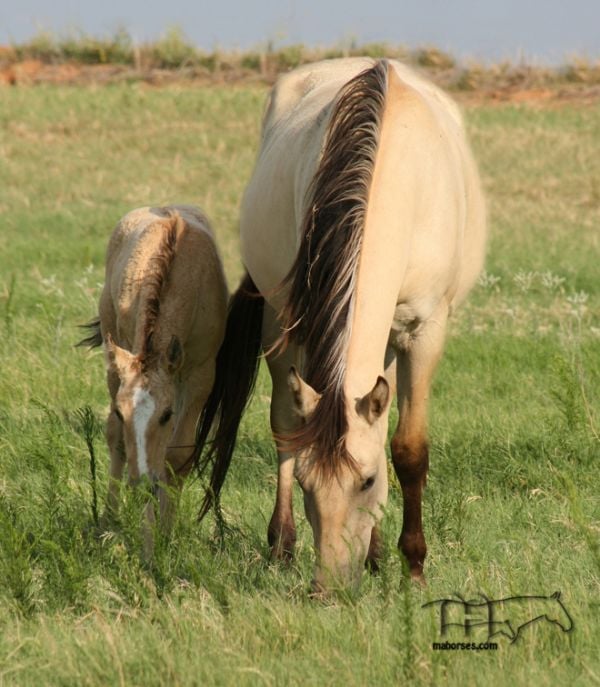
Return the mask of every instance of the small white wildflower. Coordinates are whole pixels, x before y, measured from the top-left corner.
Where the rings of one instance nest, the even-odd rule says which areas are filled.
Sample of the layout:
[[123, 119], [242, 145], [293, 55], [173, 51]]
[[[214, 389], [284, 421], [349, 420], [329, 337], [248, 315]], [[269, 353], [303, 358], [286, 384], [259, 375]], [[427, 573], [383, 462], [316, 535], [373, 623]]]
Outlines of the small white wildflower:
[[540, 274], [540, 279], [543, 286], [547, 289], [552, 291], [560, 289], [565, 282], [565, 278], [554, 274], [550, 270]]
[[535, 280], [537, 276], [537, 272], [528, 272], [520, 271], [513, 276], [513, 281], [518, 288], [523, 292], [529, 291]]
[[579, 306], [584, 305], [587, 301], [589, 297], [588, 293], [584, 291], [578, 291], [580, 292], [575, 292], [571, 295], [566, 297], [567, 302], [574, 306]]
[[42, 278], [40, 279], [40, 283], [43, 288], [45, 295], [55, 294], [59, 297], [64, 297], [64, 293], [62, 289], [58, 283], [57, 284], [56, 275], [52, 274], [50, 277]]
[[479, 277], [478, 284], [482, 287], [489, 290], [498, 291], [499, 287], [498, 285], [501, 280], [501, 276], [491, 274], [484, 270]]

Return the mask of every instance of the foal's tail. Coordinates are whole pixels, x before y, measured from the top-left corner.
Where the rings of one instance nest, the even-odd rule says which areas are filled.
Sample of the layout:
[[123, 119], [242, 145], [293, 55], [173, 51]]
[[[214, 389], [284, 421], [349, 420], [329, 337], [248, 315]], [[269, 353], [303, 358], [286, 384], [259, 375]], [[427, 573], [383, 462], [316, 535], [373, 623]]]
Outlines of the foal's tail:
[[[239, 287], [232, 297], [229, 304], [225, 336], [217, 357], [215, 382], [199, 420], [193, 457], [196, 467], [201, 475], [208, 464], [212, 463], [210, 482], [199, 512], [200, 521], [212, 506], [218, 504], [220, 492], [229, 468], [242, 415], [253, 391], [258, 372], [264, 300], [247, 272]], [[210, 433], [214, 426], [213, 436], [206, 455], [201, 457]]]
[[98, 316], [89, 322], [80, 326], [80, 328], [88, 330], [89, 334], [74, 345], [77, 347], [85, 347], [94, 348], [102, 345], [102, 338], [100, 324], [100, 317]]

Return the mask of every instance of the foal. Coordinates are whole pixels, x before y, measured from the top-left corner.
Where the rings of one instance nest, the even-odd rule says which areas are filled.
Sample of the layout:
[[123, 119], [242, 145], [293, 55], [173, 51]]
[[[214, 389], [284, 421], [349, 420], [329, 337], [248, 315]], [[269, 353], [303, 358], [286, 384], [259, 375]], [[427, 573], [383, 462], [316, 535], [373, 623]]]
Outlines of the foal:
[[[117, 512], [120, 481], [127, 461], [129, 484], [134, 486], [145, 476], [159, 498], [162, 528], [168, 532], [174, 515], [173, 488], [179, 489], [194, 463], [190, 458], [194, 442], [196, 423], [213, 385], [216, 356], [224, 335], [228, 294], [223, 269], [208, 222], [200, 210], [190, 205], [156, 208], [141, 208], [128, 213], [117, 225], [108, 244], [105, 283], [99, 305], [99, 317], [88, 325], [91, 335], [79, 343], [93, 347], [104, 343], [111, 408], [107, 423], [107, 437], [110, 454], [110, 483], [103, 522], [108, 522]], [[147, 561], [152, 557], [154, 510], [150, 502], [145, 509], [144, 552]]]

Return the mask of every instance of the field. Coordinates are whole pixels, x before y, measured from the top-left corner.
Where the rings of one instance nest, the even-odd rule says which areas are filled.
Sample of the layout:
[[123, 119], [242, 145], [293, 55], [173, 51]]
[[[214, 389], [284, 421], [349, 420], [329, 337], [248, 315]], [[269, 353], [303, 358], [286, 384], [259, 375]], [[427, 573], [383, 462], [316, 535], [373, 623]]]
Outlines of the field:
[[[155, 88], [124, 84], [102, 87], [39, 86], [2, 89], [0, 101], [0, 685], [231, 684], [587, 685], [600, 683], [600, 508], [598, 455], [600, 451], [600, 105], [529, 106], [470, 104], [464, 112], [488, 196], [491, 233], [486, 271], [465, 307], [457, 312], [431, 397], [431, 473], [424, 503], [428, 586], [424, 591], [405, 582], [395, 544], [400, 529], [401, 493], [394, 479], [385, 521], [386, 556], [379, 576], [365, 576], [360, 592], [320, 604], [307, 596], [312, 570], [312, 536], [296, 493], [299, 536], [296, 562], [290, 567], [269, 564], [265, 532], [274, 498], [275, 454], [268, 428], [269, 381], [264, 369], [242, 429], [223, 503], [228, 527], [220, 535], [210, 517], [199, 526], [195, 520], [202, 487], [196, 481], [185, 488], [173, 537], [159, 546], [152, 570], [139, 559], [140, 498], [125, 495], [120, 528], [99, 538], [94, 535], [90, 460], [79, 410], [89, 405], [99, 425], [108, 412], [102, 355], [72, 348], [80, 333], [75, 326], [93, 317], [103, 276], [104, 249], [113, 224], [129, 209], [150, 203], [189, 202], [201, 205], [213, 220], [232, 290], [241, 274], [236, 235], [239, 200], [253, 163], [266, 88], [260, 86]], [[496, 651], [432, 651], [432, 642], [440, 642], [439, 615], [421, 604], [458, 593], [465, 598], [552, 594], [557, 591], [574, 622], [571, 633], [543, 620], [526, 627], [514, 645], [501, 635]], [[100, 506], [107, 484], [107, 452], [101, 432], [96, 426], [97, 488]]]

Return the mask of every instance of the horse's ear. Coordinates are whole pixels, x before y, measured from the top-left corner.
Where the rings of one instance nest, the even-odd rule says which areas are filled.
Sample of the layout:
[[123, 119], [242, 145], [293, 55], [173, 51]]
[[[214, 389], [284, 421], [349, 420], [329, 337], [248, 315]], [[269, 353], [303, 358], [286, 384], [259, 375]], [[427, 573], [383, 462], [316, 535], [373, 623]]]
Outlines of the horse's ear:
[[317, 392], [301, 378], [295, 366], [292, 366], [288, 374], [288, 386], [291, 392], [295, 409], [300, 417], [307, 419], [314, 411], [322, 395]]
[[106, 363], [108, 367], [115, 370], [119, 377], [122, 377], [125, 370], [131, 367], [134, 357], [131, 353], [120, 347], [115, 343], [110, 333], [107, 333], [104, 342]]
[[561, 592], [560, 591], [556, 591], [551, 597], [553, 599], [559, 600], [561, 596]]
[[389, 385], [384, 377], [379, 376], [372, 390], [357, 402], [357, 413], [362, 415], [371, 425], [382, 415], [386, 408], [390, 397], [390, 390]]
[[173, 335], [167, 348], [166, 355], [166, 363], [167, 371], [171, 374], [176, 373], [181, 367], [183, 363], [184, 355], [182, 346], [178, 337]]

